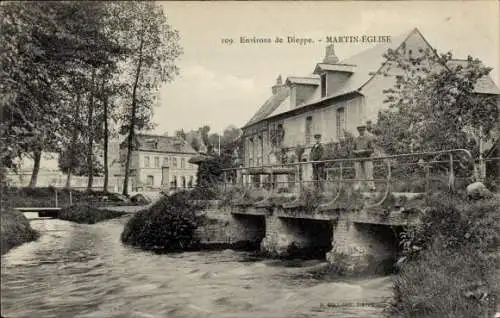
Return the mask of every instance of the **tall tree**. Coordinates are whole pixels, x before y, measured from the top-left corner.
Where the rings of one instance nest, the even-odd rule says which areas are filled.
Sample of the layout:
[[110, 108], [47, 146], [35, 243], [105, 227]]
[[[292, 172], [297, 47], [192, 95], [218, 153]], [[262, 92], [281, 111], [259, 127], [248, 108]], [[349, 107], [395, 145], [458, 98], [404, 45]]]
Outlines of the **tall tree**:
[[102, 18], [106, 11], [105, 3], [91, 2], [35, 2], [27, 4], [20, 2], [10, 2], [2, 5], [0, 12], [0, 45], [3, 49], [0, 60], [2, 87], [2, 97], [0, 101], [3, 112], [7, 119], [0, 124], [1, 139], [9, 145], [2, 154], [8, 163], [14, 157], [24, 153], [34, 152], [35, 166], [30, 186], [35, 186], [41, 150], [59, 150], [63, 144], [68, 144], [68, 135], [64, 123], [71, 115], [71, 103], [66, 102], [72, 96], [68, 92], [68, 79], [81, 73], [88, 73], [89, 69], [99, 67], [110, 63], [108, 54], [117, 50], [116, 46], [108, 41], [100, 31]]
[[126, 110], [124, 118], [125, 123], [122, 131], [127, 133], [127, 154], [125, 164], [125, 175], [122, 194], [127, 195], [130, 170], [130, 161], [135, 139], [136, 130], [149, 124], [151, 116], [151, 109], [154, 103], [155, 94], [162, 83], [171, 81], [178, 72], [175, 61], [181, 53], [181, 49], [179, 45], [179, 34], [167, 23], [166, 16], [161, 6], [152, 2], [122, 2], [124, 17], [122, 23], [127, 28], [124, 33], [123, 41], [128, 44], [129, 52], [127, 64], [130, 93], [130, 107]]

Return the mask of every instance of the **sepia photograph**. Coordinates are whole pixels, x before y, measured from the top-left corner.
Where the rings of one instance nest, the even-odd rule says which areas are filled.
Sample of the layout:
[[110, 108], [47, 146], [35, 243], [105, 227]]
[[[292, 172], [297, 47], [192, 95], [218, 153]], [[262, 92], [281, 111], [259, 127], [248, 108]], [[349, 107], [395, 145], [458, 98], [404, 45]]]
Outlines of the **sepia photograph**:
[[500, 318], [500, 2], [496, 0], [462, 1], [1, 1], [0, 6], [0, 142], [1, 318], [384, 318]]

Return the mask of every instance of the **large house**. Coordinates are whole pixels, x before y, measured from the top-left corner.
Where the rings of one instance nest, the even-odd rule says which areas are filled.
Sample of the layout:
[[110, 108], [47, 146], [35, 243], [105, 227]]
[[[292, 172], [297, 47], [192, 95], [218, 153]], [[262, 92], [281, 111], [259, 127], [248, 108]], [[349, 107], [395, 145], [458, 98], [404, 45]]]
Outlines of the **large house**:
[[[130, 186], [132, 191], [155, 191], [170, 188], [188, 188], [194, 186], [196, 181], [197, 166], [188, 162], [189, 158], [197, 154], [190, 144], [181, 138], [158, 135], [137, 134], [131, 157], [130, 168]], [[121, 178], [124, 174], [125, 162], [127, 148], [127, 143], [123, 142], [120, 147]]]
[[[356, 127], [369, 121], [376, 122], [378, 112], [387, 106], [384, 102], [384, 90], [394, 87], [397, 69], [390, 68], [384, 56], [388, 49], [396, 50], [402, 47], [415, 52], [432, 48], [417, 28], [394, 39], [389, 43], [383, 43], [341, 61], [336, 55], [333, 45], [327, 46], [324, 60], [316, 64], [312, 75], [301, 77], [289, 77], [284, 81], [279, 77], [272, 89], [272, 94], [243, 128], [244, 168], [276, 163], [276, 158], [272, 153], [277, 149], [291, 149], [301, 144], [305, 149], [303, 161], [309, 160], [309, 150], [314, 142], [313, 134], [322, 134], [322, 142], [336, 142], [342, 139], [345, 131], [356, 134]], [[500, 91], [490, 77], [486, 76], [479, 80], [475, 88], [477, 93], [499, 95]], [[451, 60], [450, 63], [468, 63], [464, 60]]]

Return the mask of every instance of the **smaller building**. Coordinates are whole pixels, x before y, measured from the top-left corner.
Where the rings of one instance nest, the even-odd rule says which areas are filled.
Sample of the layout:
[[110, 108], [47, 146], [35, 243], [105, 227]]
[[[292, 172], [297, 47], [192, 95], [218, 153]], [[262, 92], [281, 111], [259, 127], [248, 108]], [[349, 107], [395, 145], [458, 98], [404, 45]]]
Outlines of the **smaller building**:
[[[188, 188], [193, 187], [196, 183], [197, 166], [188, 162], [191, 157], [197, 154], [190, 144], [181, 138], [168, 136], [144, 134], [138, 134], [135, 138], [135, 142], [133, 146], [130, 165], [130, 185], [133, 191], [158, 191], [173, 188]], [[120, 155], [121, 171], [119, 175], [123, 178], [125, 169], [125, 162], [127, 151], [127, 144], [125, 140], [120, 146]]]

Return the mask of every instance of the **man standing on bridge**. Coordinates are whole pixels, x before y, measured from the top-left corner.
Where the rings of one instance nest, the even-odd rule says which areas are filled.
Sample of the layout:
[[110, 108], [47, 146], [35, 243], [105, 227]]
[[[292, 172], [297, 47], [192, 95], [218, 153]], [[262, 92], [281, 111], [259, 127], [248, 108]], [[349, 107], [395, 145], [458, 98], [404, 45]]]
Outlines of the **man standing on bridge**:
[[355, 156], [361, 160], [354, 161], [355, 173], [355, 179], [360, 180], [362, 179], [366, 181], [356, 181], [354, 189], [359, 190], [363, 190], [362, 184], [366, 183], [370, 191], [375, 191], [375, 184], [373, 180], [373, 163], [370, 158], [374, 151], [374, 138], [372, 134], [366, 136], [366, 125], [362, 125], [358, 126], [357, 129], [359, 133], [359, 136], [355, 138], [354, 144], [354, 148], [353, 152]]
[[[323, 185], [324, 163], [320, 162], [316, 162], [312, 164], [313, 172], [313, 180], [315, 184], [316, 189], [323, 190]], [[310, 158], [311, 161], [318, 161], [322, 160], [324, 151], [321, 142], [320, 143], [321, 138], [321, 134], [315, 134], [314, 136], [316, 143], [311, 147]]]

